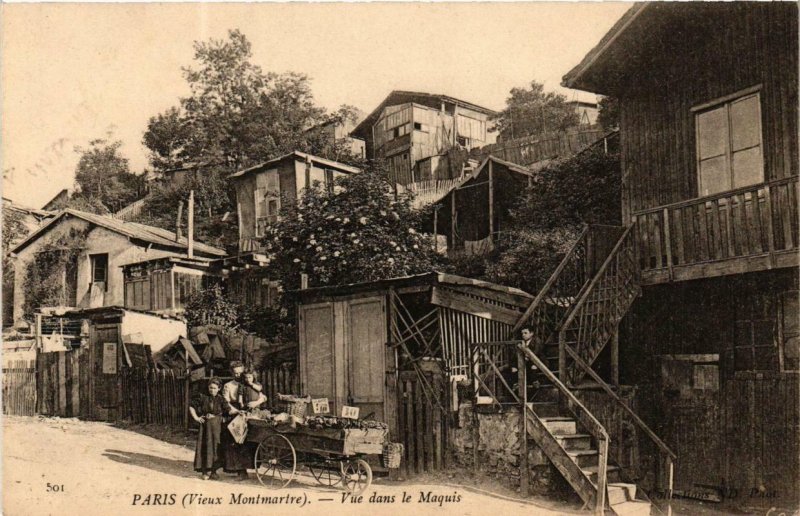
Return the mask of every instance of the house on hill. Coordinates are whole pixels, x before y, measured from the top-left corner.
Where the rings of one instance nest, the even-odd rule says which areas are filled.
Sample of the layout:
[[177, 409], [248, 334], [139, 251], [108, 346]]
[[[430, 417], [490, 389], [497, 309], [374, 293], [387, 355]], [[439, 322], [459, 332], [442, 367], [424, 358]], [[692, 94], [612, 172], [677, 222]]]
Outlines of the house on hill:
[[358, 173], [360, 169], [346, 164], [297, 151], [288, 154], [240, 171], [230, 176], [234, 184], [236, 192], [239, 227], [239, 253], [255, 252], [259, 250], [258, 240], [263, 234], [264, 229], [269, 223], [276, 222], [281, 208], [295, 203], [303, 190], [318, 182], [328, 188], [332, 188], [337, 177], [344, 175]]
[[461, 174], [462, 163], [466, 158], [465, 151], [461, 160], [449, 155], [452, 150], [468, 151], [496, 141], [496, 134], [488, 131], [489, 117], [496, 112], [490, 109], [445, 95], [395, 90], [391, 92], [350, 134], [366, 141], [366, 158], [385, 160], [392, 180], [402, 186], [425, 181], [458, 178]]
[[[124, 306], [125, 298], [122, 265], [158, 258], [186, 255], [188, 244], [186, 238], [179, 238], [171, 231], [67, 208], [11, 249], [15, 265], [13, 318], [15, 326], [25, 326], [25, 280], [28, 268], [34, 261], [58, 254], [66, 256], [62, 265], [61, 296], [59, 305], [80, 308], [94, 308], [106, 306]], [[225, 256], [225, 251], [197, 242], [193, 242], [193, 254], [200, 258], [216, 258]]]
[[800, 332], [798, 301], [798, 5], [793, 3], [636, 3], [585, 58], [563, 78], [563, 86], [619, 98], [624, 224], [628, 224], [642, 291], [624, 318], [619, 341], [619, 380], [638, 385], [644, 417], [677, 455], [674, 474], [676, 490], [688, 493], [710, 489], [715, 496], [736, 490], [750, 502], [796, 508], [800, 470], [800, 446], [798, 398], [800, 387]]

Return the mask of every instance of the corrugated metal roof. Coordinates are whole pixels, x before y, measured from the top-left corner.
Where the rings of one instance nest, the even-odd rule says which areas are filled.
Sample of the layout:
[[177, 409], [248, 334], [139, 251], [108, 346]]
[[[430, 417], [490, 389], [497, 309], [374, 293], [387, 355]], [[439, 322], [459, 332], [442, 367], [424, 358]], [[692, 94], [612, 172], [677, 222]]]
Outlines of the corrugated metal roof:
[[[172, 249], [185, 252], [187, 245], [187, 239], [183, 237], [177, 241], [173, 232], [163, 229], [137, 223], [124, 221], [110, 217], [95, 214], [72, 209], [67, 209], [33, 233], [13, 249], [11, 253], [17, 253], [34, 241], [63, 219], [70, 216], [75, 217], [125, 236]], [[226, 251], [195, 241], [194, 246], [194, 251], [199, 254], [214, 256], [226, 256]]]

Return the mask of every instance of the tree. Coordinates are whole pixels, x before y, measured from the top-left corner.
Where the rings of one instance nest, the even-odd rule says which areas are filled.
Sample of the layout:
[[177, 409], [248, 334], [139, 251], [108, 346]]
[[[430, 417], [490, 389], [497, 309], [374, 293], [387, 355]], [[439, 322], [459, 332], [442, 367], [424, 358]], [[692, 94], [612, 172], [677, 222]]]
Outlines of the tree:
[[506, 140], [556, 131], [562, 131], [579, 124], [579, 116], [572, 106], [567, 104], [567, 99], [564, 95], [551, 92], [545, 92], [543, 84], [533, 80], [528, 88], [512, 88], [509, 96], [506, 100], [506, 107], [491, 119], [496, 123], [493, 130], [499, 132], [500, 139]]
[[598, 104], [598, 116], [597, 121], [604, 129], [608, 130], [619, 129], [619, 103], [617, 98], [613, 97], [603, 97]]
[[68, 203], [66, 207], [74, 207], [78, 208], [77, 203], [81, 203], [85, 206], [93, 206], [97, 208], [91, 211], [102, 211], [97, 204], [98, 203], [108, 211], [114, 212], [140, 198], [143, 185], [143, 178], [130, 172], [128, 160], [119, 154], [119, 150], [123, 143], [119, 140], [111, 141], [104, 139], [95, 139], [90, 142], [88, 147], [76, 147], [75, 151], [81, 155], [75, 171], [77, 192], [74, 198], [76, 204]]
[[149, 149], [151, 165], [158, 173], [181, 166], [194, 166], [202, 178], [189, 181], [177, 187], [167, 186], [164, 191], [151, 194], [144, 211], [147, 222], [170, 229], [174, 228], [178, 201], [186, 199], [190, 190], [194, 188], [197, 205], [196, 222], [197, 234], [229, 248], [236, 246], [236, 231], [231, 231], [230, 225], [235, 223], [235, 198], [227, 176], [241, 169], [295, 150], [311, 150], [305, 130], [324, 119], [324, 111], [315, 105], [308, 77], [302, 74], [265, 72], [252, 62], [251, 44], [241, 32], [232, 29], [225, 40], [212, 39], [206, 42], [194, 42], [195, 66], [182, 69], [191, 94], [179, 100], [179, 105], [151, 118], [142, 143]]
[[263, 242], [267, 249], [270, 265], [288, 290], [299, 287], [301, 272], [308, 275], [310, 285], [315, 286], [352, 283], [430, 271], [439, 264], [431, 237], [417, 231], [422, 222], [420, 213], [413, 210], [410, 197], [403, 195], [395, 196], [383, 170], [376, 165], [367, 171], [337, 179], [336, 189], [328, 190], [318, 185], [305, 191], [296, 207], [285, 211], [278, 222], [268, 227]]

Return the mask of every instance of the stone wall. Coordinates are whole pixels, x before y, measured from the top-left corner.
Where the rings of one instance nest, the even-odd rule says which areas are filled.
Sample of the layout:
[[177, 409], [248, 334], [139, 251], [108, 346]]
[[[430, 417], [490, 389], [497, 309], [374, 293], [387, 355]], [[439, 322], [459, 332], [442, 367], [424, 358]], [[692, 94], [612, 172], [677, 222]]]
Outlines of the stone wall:
[[[519, 461], [520, 457], [520, 410], [510, 409], [501, 413], [477, 413], [475, 419], [477, 420], [479, 440], [478, 447], [478, 473], [493, 477], [513, 488], [518, 488], [520, 483]], [[529, 479], [530, 493], [563, 496], [572, 490], [536, 444], [529, 440], [528, 447]], [[471, 403], [463, 403], [459, 409], [459, 423], [455, 429], [451, 440], [456, 462], [465, 467], [472, 468], [475, 459], [473, 430], [475, 422]]]

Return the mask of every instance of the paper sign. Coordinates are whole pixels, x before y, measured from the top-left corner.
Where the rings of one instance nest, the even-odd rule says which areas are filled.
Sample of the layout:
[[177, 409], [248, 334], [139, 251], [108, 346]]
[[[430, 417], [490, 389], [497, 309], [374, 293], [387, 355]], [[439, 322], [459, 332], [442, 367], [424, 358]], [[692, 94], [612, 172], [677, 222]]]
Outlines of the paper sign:
[[104, 374], [117, 374], [117, 343], [103, 343], [103, 355], [102, 370]]
[[360, 410], [358, 407], [342, 406], [342, 412], [341, 417], [346, 418], [354, 419], [358, 419]]
[[329, 402], [327, 398], [320, 398], [318, 399], [312, 399], [312, 409], [314, 414], [326, 414], [330, 413], [330, 409]]

